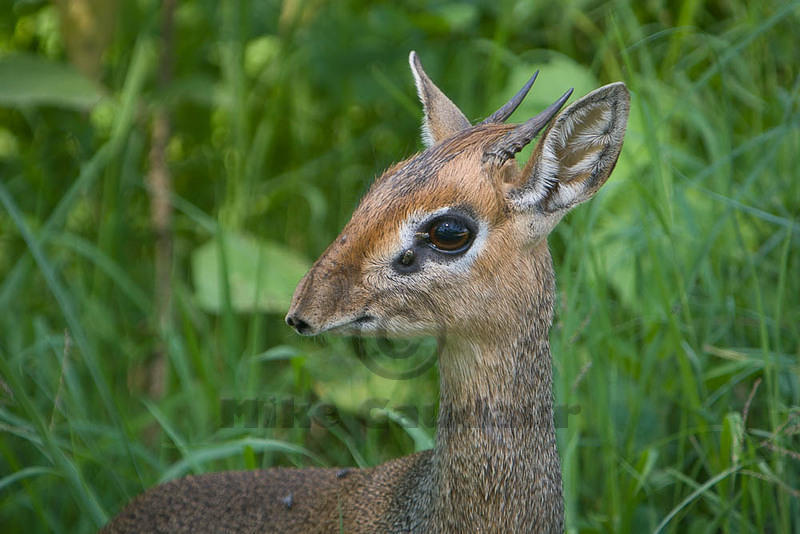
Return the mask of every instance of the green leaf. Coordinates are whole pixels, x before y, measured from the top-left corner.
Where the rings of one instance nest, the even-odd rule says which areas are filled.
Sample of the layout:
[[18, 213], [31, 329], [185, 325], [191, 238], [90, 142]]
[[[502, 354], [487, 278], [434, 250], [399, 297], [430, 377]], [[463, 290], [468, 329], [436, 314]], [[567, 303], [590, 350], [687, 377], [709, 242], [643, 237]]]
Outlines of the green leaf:
[[228, 442], [218, 443], [189, 451], [184, 457], [162, 473], [159, 482], [164, 482], [185, 475], [194, 466], [198, 466], [218, 460], [242, 455], [244, 447], [248, 447], [256, 453], [268, 451], [280, 452], [288, 454], [297, 454], [305, 456], [311, 459], [319, 465], [325, 465], [324, 460], [312, 452], [302, 447], [286, 442], [270, 439], [252, 438], [248, 437]]
[[388, 418], [402, 427], [414, 441], [415, 445], [415, 452], [434, 448], [434, 440], [430, 433], [420, 427], [418, 421], [410, 419], [402, 414], [390, 409], [384, 409], [383, 411]]
[[242, 453], [245, 465], [247, 469], [252, 470], [257, 468], [257, 463], [254, 448], [248, 444], [243, 447]]
[[265, 35], [248, 42], [245, 48], [244, 55], [244, 69], [249, 77], [256, 78], [267, 65], [276, 59], [280, 53], [281, 49], [281, 41], [277, 36], [271, 35]]
[[644, 486], [648, 483], [648, 479], [652, 473], [657, 461], [659, 457], [659, 450], [653, 447], [648, 447], [640, 456], [635, 466], [636, 480], [635, 488], [632, 493], [632, 496], [638, 494]]
[[723, 468], [736, 465], [741, 463], [742, 455], [742, 445], [744, 437], [744, 426], [742, 416], [739, 412], [730, 412], [725, 415], [723, 422], [723, 426], [720, 438], [720, 467]]
[[[712, 465], [715, 465], [717, 470], [721, 471], [727, 468], [734, 469], [741, 467], [742, 463], [742, 444], [744, 436], [744, 428], [742, 416], [739, 412], [729, 412], [724, 417], [720, 439], [720, 452], [718, 457], [714, 459]], [[718, 493], [720, 497], [727, 500], [732, 498], [734, 493], [735, 475], [720, 481]]]
[[[225, 280], [222, 269], [226, 269], [231, 308], [237, 312], [253, 312], [258, 311], [284, 313], [288, 309], [295, 287], [309, 267], [308, 262], [289, 249], [280, 244], [233, 232], [227, 232], [219, 239], [215, 239], [196, 249], [191, 256], [192, 274], [195, 290], [195, 296], [199, 304], [206, 312], [219, 313], [225, 308], [225, 288], [221, 285]], [[224, 255], [220, 256], [221, 249]]]
[[103, 96], [102, 89], [68, 64], [53, 62], [34, 55], [22, 54], [14, 54], [0, 57], [0, 105], [11, 107], [23, 107], [43, 105], [49, 105], [82, 110], [87, 110], [96, 104]]

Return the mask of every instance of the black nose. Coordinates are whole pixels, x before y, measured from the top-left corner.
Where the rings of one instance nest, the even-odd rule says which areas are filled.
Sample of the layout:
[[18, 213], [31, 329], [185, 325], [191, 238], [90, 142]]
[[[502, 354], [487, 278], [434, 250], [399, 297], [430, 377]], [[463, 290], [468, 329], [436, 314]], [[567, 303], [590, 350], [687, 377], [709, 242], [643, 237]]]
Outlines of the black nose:
[[293, 314], [291, 315], [287, 315], [286, 319], [286, 323], [290, 326], [296, 329], [297, 333], [304, 334], [309, 333], [310, 329], [310, 325], [305, 321]]

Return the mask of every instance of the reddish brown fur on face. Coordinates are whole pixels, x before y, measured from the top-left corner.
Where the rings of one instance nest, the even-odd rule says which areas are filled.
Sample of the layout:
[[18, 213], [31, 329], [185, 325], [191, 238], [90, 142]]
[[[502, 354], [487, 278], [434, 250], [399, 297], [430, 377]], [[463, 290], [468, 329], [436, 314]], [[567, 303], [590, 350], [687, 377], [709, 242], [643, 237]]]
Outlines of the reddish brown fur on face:
[[338, 323], [359, 314], [371, 299], [374, 305], [374, 290], [385, 287], [385, 275], [375, 274], [385, 269], [387, 262], [399, 253], [397, 236], [401, 223], [415, 213], [431, 212], [443, 207], [454, 206], [467, 207], [490, 226], [493, 234], [487, 246], [497, 253], [482, 254], [476, 269], [479, 277], [472, 282], [485, 282], [484, 289], [499, 298], [497, 279], [490, 274], [497, 272], [492, 263], [509, 260], [509, 255], [523, 247], [514, 240], [514, 233], [503, 229], [509, 222], [509, 212], [505, 204], [505, 187], [519, 171], [514, 161], [500, 169], [484, 167], [481, 162], [482, 150], [508, 132], [511, 126], [491, 124], [471, 128], [442, 143], [390, 168], [372, 186], [355, 211], [350, 221], [318, 260], [296, 289], [293, 310], [300, 311], [306, 320], [319, 327]]
[[490, 124], [473, 127], [458, 134], [446, 141], [393, 166], [377, 179], [354, 213], [349, 225], [375, 215], [390, 220], [401, 221], [412, 211], [423, 211], [460, 203], [471, 204], [489, 221], [495, 223], [501, 216], [505, 205], [496, 170], [482, 166], [481, 159], [485, 148], [514, 128], [510, 125]]

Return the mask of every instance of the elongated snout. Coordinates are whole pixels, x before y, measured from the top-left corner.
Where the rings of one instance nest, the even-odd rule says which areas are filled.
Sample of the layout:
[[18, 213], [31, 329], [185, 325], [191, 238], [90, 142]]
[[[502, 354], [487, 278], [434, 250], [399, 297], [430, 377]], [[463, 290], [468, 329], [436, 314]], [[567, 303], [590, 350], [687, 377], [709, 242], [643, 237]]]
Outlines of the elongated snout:
[[315, 302], [315, 292], [318, 297], [320, 292], [314, 283], [316, 270], [318, 267], [319, 261], [311, 269], [301, 280], [296, 288], [288, 311], [285, 320], [288, 325], [296, 330], [299, 335], [313, 335], [317, 333], [321, 330], [321, 324], [315, 312], [319, 307]]
[[302, 335], [313, 335], [346, 325], [353, 321], [365, 304], [364, 293], [360, 288], [360, 266], [348, 257], [347, 250], [335, 246], [336, 242], [325, 252], [298, 284], [295, 290], [291, 304], [285, 319], [287, 324]]

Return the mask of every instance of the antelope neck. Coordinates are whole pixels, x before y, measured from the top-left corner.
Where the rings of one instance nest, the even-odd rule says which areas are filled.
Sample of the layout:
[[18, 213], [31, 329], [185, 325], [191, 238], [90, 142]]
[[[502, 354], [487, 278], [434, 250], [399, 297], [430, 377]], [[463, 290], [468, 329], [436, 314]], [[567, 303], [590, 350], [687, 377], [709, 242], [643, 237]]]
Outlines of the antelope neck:
[[441, 355], [440, 407], [432, 474], [434, 531], [442, 532], [460, 531], [563, 532], [563, 505], [560, 463], [557, 451], [553, 417], [552, 372], [548, 335], [551, 318], [552, 292], [543, 291], [542, 301], [533, 303], [518, 326], [519, 336], [495, 337], [492, 343], [453, 342], [445, 345]]

